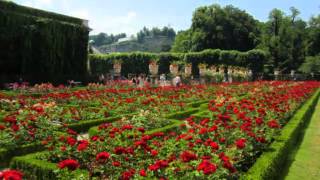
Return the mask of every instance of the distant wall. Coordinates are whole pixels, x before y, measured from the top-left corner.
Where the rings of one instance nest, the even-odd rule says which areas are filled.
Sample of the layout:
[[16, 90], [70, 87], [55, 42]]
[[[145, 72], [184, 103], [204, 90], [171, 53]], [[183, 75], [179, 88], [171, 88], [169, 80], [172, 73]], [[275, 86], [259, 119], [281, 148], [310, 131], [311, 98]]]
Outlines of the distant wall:
[[169, 67], [171, 62], [175, 61], [179, 61], [183, 63], [187, 62], [192, 64], [193, 75], [199, 75], [198, 63], [205, 63], [209, 65], [222, 65], [233, 66], [246, 67], [251, 69], [254, 73], [263, 72], [263, 66], [266, 61], [268, 55], [265, 51], [257, 49], [251, 50], [246, 52], [242, 52], [230, 50], [210, 49], [200, 52], [178, 53], [146, 53], [142, 52], [124, 53], [96, 54], [89, 55], [91, 73], [95, 75], [109, 72], [113, 67], [113, 60], [123, 60], [121, 74], [126, 76], [127, 74], [131, 73], [135, 74], [144, 73], [148, 74], [149, 70], [148, 65], [151, 60], [158, 59], [159, 69], [159, 74], [164, 73], [169, 73]]
[[87, 77], [87, 65], [88, 55], [87, 53], [89, 29], [84, 20], [22, 6], [17, 5], [11, 2], [0, 1], [0, 84], [16, 81], [20, 78], [31, 83], [44, 82], [53, 82], [59, 83], [64, 82], [68, 79], [83, 80]]

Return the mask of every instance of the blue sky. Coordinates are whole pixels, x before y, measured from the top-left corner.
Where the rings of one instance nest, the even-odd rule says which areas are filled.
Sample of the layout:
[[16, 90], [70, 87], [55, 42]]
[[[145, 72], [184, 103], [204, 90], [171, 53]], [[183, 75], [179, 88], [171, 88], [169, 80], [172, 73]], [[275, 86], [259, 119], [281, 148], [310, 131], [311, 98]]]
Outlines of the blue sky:
[[320, 0], [12, 0], [19, 4], [42, 9], [68, 15], [84, 18], [89, 20], [89, 25], [93, 30], [90, 34], [96, 34], [100, 32], [113, 33], [119, 33], [124, 32], [128, 34], [134, 34], [145, 26], [148, 27], [161, 27], [169, 25], [176, 30], [183, 30], [189, 28], [191, 23], [192, 14], [197, 7], [216, 3], [224, 6], [230, 4], [239, 8], [245, 10], [257, 19], [261, 21], [266, 21], [269, 13], [273, 8], [278, 8], [289, 14], [289, 8], [293, 6], [299, 9], [301, 13], [300, 16], [302, 19], [307, 20], [313, 15], [320, 14]]

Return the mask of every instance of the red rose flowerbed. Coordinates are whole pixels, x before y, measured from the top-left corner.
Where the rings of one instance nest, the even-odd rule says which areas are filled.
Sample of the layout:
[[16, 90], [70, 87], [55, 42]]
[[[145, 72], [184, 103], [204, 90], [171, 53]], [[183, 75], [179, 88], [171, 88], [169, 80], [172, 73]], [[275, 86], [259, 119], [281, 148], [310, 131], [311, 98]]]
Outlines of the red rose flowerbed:
[[[276, 82], [259, 82], [235, 84], [210, 85], [209, 87], [199, 87], [200, 93], [187, 100], [181, 101], [187, 96], [177, 89], [171, 89], [170, 94], [165, 98], [156, 95], [154, 90], [145, 91], [143, 96], [147, 98], [148, 103], [144, 100], [137, 100], [135, 94], [129, 97], [135, 99], [124, 104], [133, 103], [135, 115], [113, 122], [105, 123], [93, 128], [95, 132], [89, 137], [83, 136], [66, 127], [58, 129], [62, 134], [51, 134], [46, 137], [40, 137], [39, 141], [48, 149], [45, 153], [40, 153], [32, 158], [35, 160], [55, 164], [54, 172], [56, 178], [82, 176], [86, 178], [111, 179], [239, 179], [246, 173], [280, 133], [298, 108], [318, 89], [320, 82]], [[200, 106], [194, 108], [197, 110], [186, 119], [169, 119], [165, 116], [172, 113], [187, 110], [181, 103], [187, 104], [194, 100], [208, 100]], [[101, 104], [105, 103], [110, 104], [111, 95], [104, 90], [103, 93], [91, 92], [94, 96], [93, 100]], [[170, 112], [170, 108], [162, 107], [173, 103], [167, 103], [168, 99], [175, 103], [175, 98], [181, 99], [179, 107]], [[32, 176], [32, 172], [13, 162], [13, 166], [25, 171], [26, 176]], [[197, 92], [196, 87], [185, 87], [184, 93], [192, 92]], [[83, 108], [84, 102], [88, 102], [91, 98], [76, 99]], [[48, 109], [43, 112], [45, 114], [53, 111]], [[175, 90], [180, 96], [173, 95]], [[104, 101], [104, 97], [109, 97], [108, 101]], [[175, 123], [163, 123], [170, 120]], [[127, 107], [119, 107], [125, 111]], [[48, 97], [53, 98], [52, 92]], [[61, 102], [71, 101], [65, 99]], [[148, 91], [153, 93], [148, 96]]]

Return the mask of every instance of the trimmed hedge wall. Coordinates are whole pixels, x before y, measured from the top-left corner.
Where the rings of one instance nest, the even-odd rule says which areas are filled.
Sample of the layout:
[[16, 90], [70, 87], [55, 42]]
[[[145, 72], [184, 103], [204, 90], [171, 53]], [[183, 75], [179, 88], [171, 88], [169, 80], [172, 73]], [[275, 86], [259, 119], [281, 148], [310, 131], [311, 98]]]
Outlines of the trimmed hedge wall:
[[102, 119], [93, 120], [81, 121], [77, 123], [70, 124], [66, 125], [69, 126], [67, 127], [79, 133], [88, 131], [91, 127], [99, 125], [105, 123], [110, 123], [115, 121], [121, 119], [122, 116], [113, 116], [115, 117], [111, 117]]
[[[46, 155], [46, 152], [41, 152], [37, 153], [31, 154], [25, 156], [15, 157], [10, 164], [10, 168], [23, 170], [24, 174], [24, 175], [27, 179], [40, 180], [46, 179], [47, 180], [52, 180], [57, 179], [55, 173], [54, 175], [54, 171], [58, 169], [57, 164], [48, 162], [47, 161], [39, 160], [38, 158]], [[79, 170], [74, 171], [74, 175], [75, 179], [88, 179], [88, 171], [81, 170], [77, 169]]]
[[[270, 146], [270, 151], [264, 152], [254, 165], [249, 170], [249, 171], [241, 176], [241, 179], [248, 179], [252, 180], [261, 179], [274, 179], [278, 176], [278, 171], [282, 169], [282, 165], [285, 163], [287, 156], [295, 143], [298, 136], [310, 119], [320, 95], [320, 89], [316, 93], [299, 108], [289, 122], [284, 128], [281, 133]], [[56, 179], [53, 171], [57, 169], [57, 165], [43, 160], [39, 160], [39, 157], [45, 156], [46, 152], [40, 152], [42, 153], [37, 153], [19, 157], [15, 157], [10, 164], [11, 168], [23, 170], [27, 177], [34, 179]], [[148, 135], [156, 132], [172, 130], [177, 128], [184, 122], [180, 120], [172, 120], [173, 124], [146, 132]], [[191, 108], [188, 110], [170, 115], [172, 118], [176, 117], [181, 118], [186, 117], [192, 114], [196, 114], [201, 109], [197, 108]], [[88, 178], [88, 172], [83, 170], [78, 170], [74, 173], [76, 177], [82, 176], [84, 178]], [[89, 135], [92, 136], [97, 133], [97, 127], [94, 127], [89, 130]], [[205, 118], [201, 116], [196, 116], [196, 118]]]
[[210, 65], [218, 65], [220, 64], [247, 67], [253, 70], [253, 72], [262, 72], [263, 68], [263, 65], [267, 58], [267, 54], [265, 51], [256, 49], [257, 50], [251, 50], [247, 52], [224, 50], [214, 49], [216, 50], [209, 49], [201, 52], [179, 53], [159, 53], [161, 54], [136, 52], [132, 53], [114, 53], [101, 55], [97, 54], [93, 54], [89, 55], [91, 73], [95, 75], [108, 72], [113, 69], [113, 60], [122, 60], [122, 70], [121, 74], [126, 75], [130, 73], [138, 74], [141, 73], [149, 73], [148, 65], [149, 61], [154, 59], [158, 59], [159, 69], [159, 74], [164, 73], [169, 73], [169, 67], [170, 63], [174, 61], [178, 61], [192, 63], [193, 67], [193, 75], [199, 75], [198, 63], [206, 63]]
[[27, 154], [35, 152], [44, 150], [44, 147], [38, 144], [27, 144], [29, 145], [24, 145], [18, 148], [8, 150], [6, 149], [1, 148], [0, 151], [0, 169], [3, 168], [7, 167], [9, 165], [11, 158], [15, 157], [13, 156], [18, 156]]
[[18, 5], [12, 2], [8, 2], [2, 1], [0, 3], [0, 9], [6, 11], [8, 11], [16, 13], [23, 14], [31, 16], [40, 16], [45, 18], [54, 19], [61, 21], [63, 21], [73, 23], [80, 25], [82, 25], [83, 20], [78, 18], [67, 16], [51, 12], [44, 11], [39, 9], [36, 9], [28, 7]]
[[[54, 173], [54, 171], [58, 169], [57, 164], [48, 162], [44, 160], [41, 160], [41, 157], [45, 156], [47, 152], [41, 152], [39, 153], [29, 154], [29, 155], [17, 157], [13, 158], [13, 159], [10, 164], [10, 168], [22, 170], [27, 178], [38, 180], [45, 179], [51, 180], [56, 179], [56, 177]], [[173, 123], [162, 128], [158, 128], [150, 131], [147, 131], [146, 134], [152, 134], [156, 132], [160, 132], [160, 131], [164, 132], [178, 129], [179, 127], [183, 122], [184, 121], [176, 120], [169, 120], [173, 122]], [[88, 171], [84, 170], [76, 170], [74, 174], [75, 179], [81, 178], [88, 179]], [[98, 134], [97, 127], [94, 127], [89, 130], [89, 135], [92, 136]]]
[[[68, 127], [79, 133], [88, 131], [91, 127], [97, 126], [104, 123], [110, 123], [118, 120], [125, 116], [131, 116], [135, 114], [136, 113], [128, 113], [130, 114], [125, 114], [113, 116], [108, 118], [99, 119], [91, 120], [84, 120], [76, 123], [68, 124]], [[208, 102], [207, 100], [203, 100], [201, 101], [197, 101], [192, 103], [188, 103], [187, 106], [187, 110], [166, 115], [165, 118], [172, 119], [178, 119], [180, 120], [186, 118], [192, 114], [198, 111], [197, 107], [198, 107], [203, 104]]]
[[303, 131], [310, 120], [315, 108], [315, 107], [320, 95], [320, 90], [316, 90], [318, 91], [307, 101], [304, 104], [300, 109], [298, 109], [294, 115], [286, 125], [281, 132], [281, 135], [275, 139], [275, 141], [270, 145], [269, 150], [263, 153], [249, 170], [248, 172], [241, 177], [241, 179], [246, 180], [263, 180], [276, 179], [280, 174], [280, 172], [284, 165], [290, 153], [294, 148], [296, 141], [299, 137], [300, 132]]
[[68, 79], [85, 79], [87, 75], [87, 61], [88, 54], [87, 50], [88, 44], [88, 35], [89, 31], [88, 27], [82, 25], [82, 20], [26, 7], [20, 6], [10, 2], [0, 1], [0, 61], [0, 84], [7, 82], [18, 81], [20, 77], [24, 80], [32, 83], [43, 82], [49, 82], [57, 83], [64, 82]]

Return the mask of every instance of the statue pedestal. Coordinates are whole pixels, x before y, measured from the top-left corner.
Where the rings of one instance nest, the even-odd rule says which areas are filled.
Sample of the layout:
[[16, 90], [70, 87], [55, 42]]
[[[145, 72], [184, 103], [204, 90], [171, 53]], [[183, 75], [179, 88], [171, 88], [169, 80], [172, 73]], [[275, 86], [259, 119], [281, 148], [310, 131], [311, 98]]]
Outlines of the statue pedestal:
[[121, 74], [119, 73], [114, 73], [114, 80], [121, 80]]

